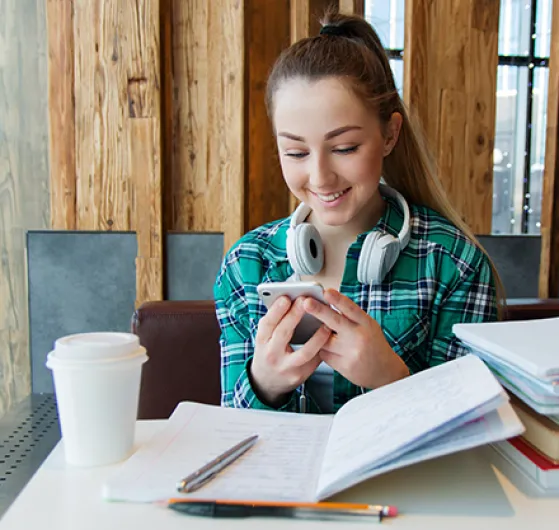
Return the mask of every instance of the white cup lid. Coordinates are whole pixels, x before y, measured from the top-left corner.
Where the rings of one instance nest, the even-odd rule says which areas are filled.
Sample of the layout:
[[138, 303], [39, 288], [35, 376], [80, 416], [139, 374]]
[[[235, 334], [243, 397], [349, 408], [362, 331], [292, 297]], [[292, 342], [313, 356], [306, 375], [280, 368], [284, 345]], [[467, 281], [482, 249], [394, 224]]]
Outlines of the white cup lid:
[[115, 360], [132, 355], [137, 352], [141, 348], [138, 337], [132, 333], [110, 332], [92, 332], [66, 336], [56, 340], [53, 353], [56, 358], [61, 359], [77, 361]]

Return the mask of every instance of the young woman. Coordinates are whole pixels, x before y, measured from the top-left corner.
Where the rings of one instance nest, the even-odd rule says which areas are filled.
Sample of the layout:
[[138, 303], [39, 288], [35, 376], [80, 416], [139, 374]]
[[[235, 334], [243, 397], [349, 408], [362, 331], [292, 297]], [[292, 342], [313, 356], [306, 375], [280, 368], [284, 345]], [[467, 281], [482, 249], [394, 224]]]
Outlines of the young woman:
[[[453, 323], [489, 321], [497, 319], [496, 271], [466, 225], [448, 203], [429, 160], [422, 138], [411, 124], [395, 85], [389, 62], [376, 32], [364, 19], [332, 13], [326, 16], [320, 35], [296, 42], [279, 57], [270, 75], [268, 85], [268, 108], [275, 132], [283, 175], [288, 188], [302, 203], [291, 217], [264, 225], [245, 235], [226, 255], [215, 285], [217, 314], [222, 332], [222, 405], [228, 406], [331, 413], [360, 393], [382, 386], [466, 353], [452, 332]], [[293, 280], [316, 280], [324, 286], [327, 305], [302, 296], [292, 303], [287, 297], [279, 298], [267, 312], [256, 291], [259, 283]], [[306, 343], [295, 349], [289, 344], [294, 330], [305, 313], [315, 316], [324, 324]]]

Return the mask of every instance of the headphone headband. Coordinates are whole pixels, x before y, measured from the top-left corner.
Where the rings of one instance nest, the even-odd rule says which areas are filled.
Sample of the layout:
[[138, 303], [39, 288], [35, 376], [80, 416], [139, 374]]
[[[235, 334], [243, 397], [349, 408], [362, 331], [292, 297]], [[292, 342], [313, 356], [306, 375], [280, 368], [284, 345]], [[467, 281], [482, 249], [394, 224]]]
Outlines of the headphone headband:
[[293, 229], [298, 225], [305, 221], [306, 218], [308, 217], [312, 210], [306, 203], [301, 202], [296, 209], [292, 215], [290, 223], [290, 228]]
[[409, 242], [410, 236], [410, 214], [407, 202], [401, 193], [387, 185], [381, 182], [379, 185], [379, 189], [384, 196], [388, 196], [394, 198], [399, 204], [402, 210], [403, 216], [403, 221], [401, 229], [397, 236], [400, 243], [400, 248], [402, 249], [406, 247]]

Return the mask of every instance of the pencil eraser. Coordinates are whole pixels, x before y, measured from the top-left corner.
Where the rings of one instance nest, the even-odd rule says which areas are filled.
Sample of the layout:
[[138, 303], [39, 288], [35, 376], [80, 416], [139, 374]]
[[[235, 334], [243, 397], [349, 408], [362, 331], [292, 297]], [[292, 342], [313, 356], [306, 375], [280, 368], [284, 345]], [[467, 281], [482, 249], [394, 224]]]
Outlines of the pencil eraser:
[[396, 506], [385, 506], [384, 511], [383, 509], [385, 517], [394, 517], [398, 515], [398, 510]]

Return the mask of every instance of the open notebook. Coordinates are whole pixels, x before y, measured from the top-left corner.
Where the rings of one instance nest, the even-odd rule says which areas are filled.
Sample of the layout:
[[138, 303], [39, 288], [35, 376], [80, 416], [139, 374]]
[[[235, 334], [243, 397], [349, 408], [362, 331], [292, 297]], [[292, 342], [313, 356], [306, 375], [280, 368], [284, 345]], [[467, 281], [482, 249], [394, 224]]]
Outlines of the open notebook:
[[259, 440], [253, 448], [198, 491], [184, 495], [191, 498], [257, 500], [312, 501], [323, 499], [376, 475], [420, 461], [515, 436], [523, 432], [523, 426], [508, 403], [508, 397], [484, 363], [472, 354], [414, 375], [351, 400], [334, 415], [318, 415], [224, 408], [187, 402], [179, 404], [163, 430], [125, 462], [104, 486], [104, 499], [125, 501], [148, 502], [180, 496], [176, 491], [177, 482], [229, 447], [253, 433], [259, 433]]

